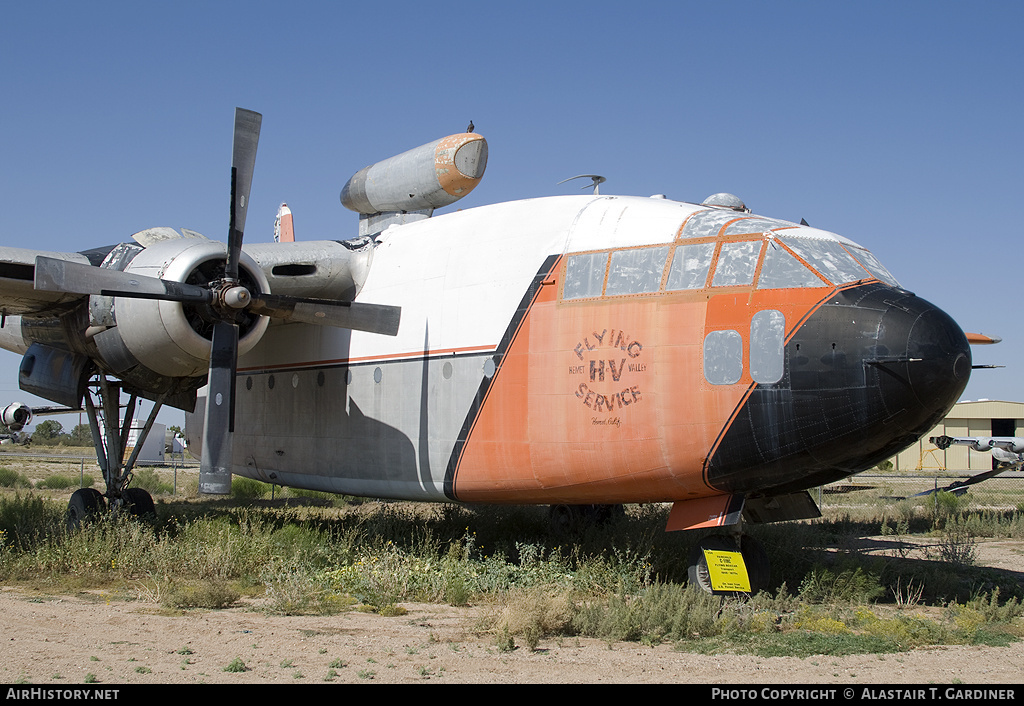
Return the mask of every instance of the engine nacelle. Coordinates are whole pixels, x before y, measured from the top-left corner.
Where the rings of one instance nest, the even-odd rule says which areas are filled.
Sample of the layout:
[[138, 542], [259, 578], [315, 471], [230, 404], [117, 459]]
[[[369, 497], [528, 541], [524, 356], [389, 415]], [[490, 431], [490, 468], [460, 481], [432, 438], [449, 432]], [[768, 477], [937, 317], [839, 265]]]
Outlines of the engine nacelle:
[[993, 440], [989, 438], [982, 438], [974, 441], [970, 444], [970, 447], [979, 452], [987, 452], [991, 450], [993, 446]]
[[9, 429], [13, 432], [19, 432], [32, 420], [32, 409], [21, 403], [12, 403], [3, 409], [0, 413], [0, 421]]
[[341, 193], [341, 201], [345, 207], [362, 214], [430, 210], [452, 204], [471, 192], [483, 177], [487, 159], [487, 142], [480, 134], [462, 133], [443, 138], [366, 167], [355, 174], [345, 185]]
[[997, 447], [1016, 454], [1024, 453], [1024, 439], [1016, 437], [1009, 437], [1007, 438], [998, 438], [990, 440], [991, 444]]
[[[131, 357], [151, 371], [166, 377], [198, 377], [208, 372], [213, 325], [205, 318], [199, 306], [177, 302], [118, 297], [110, 300], [113, 321], [117, 326], [93, 337], [107, 360], [117, 366], [117, 345], [108, 338], [115, 333]], [[154, 243], [137, 254], [123, 270], [128, 273], [199, 285], [203, 285], [222, 276], [226, 250], [224, 243], [198, 238], [181, 238]], [[239, 355], [243, 355], [254, 347], [265, 331], [270, 321], [265, 317], [245, 313], [239, 329]], [[240, 262], [240, 281], [251, 291], [269, 293], [270, 289], [266, 276], [251, 258], [243, 252]], [[104, 323], [96, 320], [97, 298], [93, 297], [93, 324]]]

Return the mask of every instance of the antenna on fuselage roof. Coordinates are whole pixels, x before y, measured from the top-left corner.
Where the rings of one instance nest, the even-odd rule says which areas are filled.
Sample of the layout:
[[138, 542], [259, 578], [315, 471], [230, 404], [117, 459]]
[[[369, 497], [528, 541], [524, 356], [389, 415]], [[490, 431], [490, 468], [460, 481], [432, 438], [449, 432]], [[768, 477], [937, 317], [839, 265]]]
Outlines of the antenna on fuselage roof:
[[[557, 183], [560, 184], [559, 185], [568, 181], [581, 178], [588, 178], [592, 180], [593, 192], [594, 195], [599, 195], [599, 185], [605, 182], [606, 178], [602, 176], [590, 174], [584, 174], [568, 178]], [[588, 186], [584, 186], [583, 189], [589, 188]]]

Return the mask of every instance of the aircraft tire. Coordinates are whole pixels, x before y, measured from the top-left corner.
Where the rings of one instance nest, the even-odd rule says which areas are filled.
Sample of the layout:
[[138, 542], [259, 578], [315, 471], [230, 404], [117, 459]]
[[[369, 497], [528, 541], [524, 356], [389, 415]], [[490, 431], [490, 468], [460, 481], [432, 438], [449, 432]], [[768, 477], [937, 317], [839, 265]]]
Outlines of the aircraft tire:
[[548, 506], [548, 519], [551, 532], [557, 537], [566, 537], [572, 534], [578, 530], [580, 521], [580, 513], [577, 506], [571, 505], [560, 504]]
[[145, 489], [134, 487], [126, 489], [122, 495], [124, 505], [131, 515], [138, 517], [151, 517], [155, 516], [155, 504], [150, 494]]
[[74, 530], [80, 528], [83, 523], [87, 522], [106, 510], [106, 504], [104, 496], [98, 491], [92, 488], [81, 488], [73, 493], [69, 502], [66, 518], [68, 530]]
[[[704, 550], [735, 551], [738, 545], [733, 537], [728, 535], [711, 535], [701, 540], [691, 551], [688, 560], [688, 577], [689, 583], [708, 593], [719, 595], [737, 595], [736, 591], [715, 591], [712, 587]], [[741, 535], [740, 550], [746, 567], [752, 595], [767, 588], [770, 578], [770, 564], [767, 554], [759, 542], [749, 535]]]

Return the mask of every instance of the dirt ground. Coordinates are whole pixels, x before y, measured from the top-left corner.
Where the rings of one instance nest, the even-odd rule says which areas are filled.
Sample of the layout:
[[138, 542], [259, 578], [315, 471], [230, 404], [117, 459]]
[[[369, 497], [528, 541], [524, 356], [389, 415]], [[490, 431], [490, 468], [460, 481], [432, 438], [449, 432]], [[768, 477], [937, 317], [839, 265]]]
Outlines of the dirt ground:
[[[500, 651], [492, 637], [472, 632], [473, 609], [406, 603], [407, 615], [392, 618], [355, 612], [325, 617], [267, 615], [246, 607], [168, 615], [145, 603], [109, 600], [101, 593], [86, 597], [35, 596], [10, 590], [0, 592], [3, 633], [0, 649], [0, 683], [26, 683], [59, 687], [91, 681], [101, 685], [234, 683], [239, 684], [405, 683], [474, 684], [578, 683], [827, 684], [1024, 684], [1024, 642], [1005, 647], [938, 647], [899, 654], [796, 658], [689, 654], [665, 645], [655, 647], [572, 638], [542, 642], [535, 652], [521, 646], [508, 653]], [[246, 671], [227, 671], [239, 659]]]
[[[238, 684], [408, 683], [471, 684], [581, 683], [814, 684], [1024, 684], [1024, 641], [1005, 647], [937, 646], [898, 654], [795, 658], [688, 654], [665, 644], [655, 647], [580, 638], [545, 639], [534, 652], [522, 645], [511, 651], [500, 651], [493, 636], [474, 631], [481, 609], [405, 603], [406, 615], [391, 617], [355, 612], [329, 616], [275, 616], [262, 613], [253, 602], [228, 609], [169, 614], [153, 602], [126, 599], [99, 592], [69, 596], [44, 595], [0, 587], [0, 682], [58, 686], [93, 682], [104, 685], [233, 683]], [[978, 563], [1018, 572], [1023, 564], [1024, 542], [995, 541], [979, 543]], [[869, 538], [870, 550], [888, 551], [887, 538]], [[232, 664], [244, 664], [244, 671], [229, 671]]]

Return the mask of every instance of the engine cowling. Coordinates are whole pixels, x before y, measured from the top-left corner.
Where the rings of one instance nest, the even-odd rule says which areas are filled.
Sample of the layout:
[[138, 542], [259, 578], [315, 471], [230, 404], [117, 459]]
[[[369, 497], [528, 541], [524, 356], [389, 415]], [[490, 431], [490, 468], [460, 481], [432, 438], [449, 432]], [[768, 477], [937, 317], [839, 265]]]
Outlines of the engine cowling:
[[1015, 454], [1019, 454], [1024, 453], [1024, 439], [1015, 437], [1011, 438], [991, 439], [992, 446], [993, 445]]
[[[147, 299], [119, 297], [110, 299], [111, 311], [117, 334], [126, 349], [138, 362], [154, 373], [169, 377], [199, 377], [208, 371], [214, 318], [205, 312], [202, 305]], [[158, 242], [140, 251], [124, 268], [124, 272], [202, 286], [223, 276], [226, 249], [223, 243], [199, 238], [183, 238]], [[243, 311], [239, 316], [239, 355], [244, 354], [256, 345], [266, 330], [269, 319]], [[242, 253], [240, 263], [240, 281], [248, 290], [268, 293], [270, 289], [266, 276], [250, 257]], [[97, 335], [97, 344], [101, 344], [101, 337]]]
[[975, 450], [981, 452], [987, 452], [991, 450], [993, 446], [992, 439], [984, 438], [975, 440], [975, 441], [969, 445]]
[[31, 408], [21, 403], [13, 403], [5, 407], [0, 414], [0, 419], [7, 428], [14, 432], [21, 431], [31, 420], [33, 415]]

